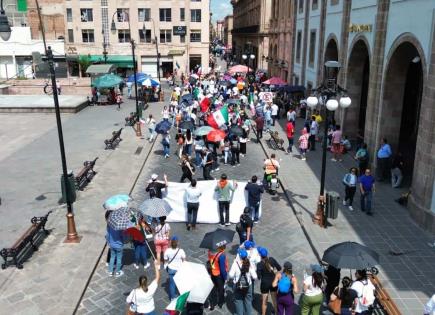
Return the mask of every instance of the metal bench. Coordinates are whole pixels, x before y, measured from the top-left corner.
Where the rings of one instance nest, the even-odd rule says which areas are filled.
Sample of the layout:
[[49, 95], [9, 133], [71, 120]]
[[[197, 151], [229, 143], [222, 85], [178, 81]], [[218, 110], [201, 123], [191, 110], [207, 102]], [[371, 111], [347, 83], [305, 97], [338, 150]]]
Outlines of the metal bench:
[[97, 173], [93, 169], [98, 158], [97, 156], [93, 161], [85, 161], [82, 168], [75, 177], [75, 181], [76, 187], [79, 190], [83, 190], [84, 188], [92, 179]]
[[0, 252], [0, 254], [4, 260], [4, 262], [1, 266], [2, 269], [6, 269], [10, 265], [15, 265], [19, 269], [23, 268], [22, 260], [27, 249], [29, 245], [33, 251], [39, 250], [35, 243], [42, 230], [47, 236], [49, 233], [49, 231], [45, 229], [45, 225], [48, 219], [49, 214], [53, 211], [49, 211], [45, 216], [39, 217], [33, 217], [31, 220], [32, 225], [28, 228], [22, 236], [9, 248], [3, 248]]
[[104, 141], [104, 142], [106, 146], [105, 148], [106, 150], [111, 149], [115, 149], [116, 147], [122, 139], [120, 138], [123, 128], [121, 128], [117, 131], [114, 131], [113, 130], [111, 139], [108, 139]]
[[275, 150], [277, 149], [284, 150], [284, 140], [280, 138], [278, 132], [276, 131], [269, 130], [268, 132], [270, 136], [270, 139], [267, 140], [271, 148]]

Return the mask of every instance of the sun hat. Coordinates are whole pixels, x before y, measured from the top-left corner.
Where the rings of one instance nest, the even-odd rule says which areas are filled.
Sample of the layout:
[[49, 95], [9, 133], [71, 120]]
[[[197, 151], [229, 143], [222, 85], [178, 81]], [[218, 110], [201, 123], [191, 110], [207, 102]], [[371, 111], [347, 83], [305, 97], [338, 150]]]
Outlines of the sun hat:
[[321, 265], [317, 264], [312, 264], [310, 265], [312, 272], [322, 273], [323, 271], [324, 273], [324, 269]]
[[157, 179], [158, 177], [158, 175], [154, 173], [154, 174], [151, 175], [151, 178], [153, 181]]

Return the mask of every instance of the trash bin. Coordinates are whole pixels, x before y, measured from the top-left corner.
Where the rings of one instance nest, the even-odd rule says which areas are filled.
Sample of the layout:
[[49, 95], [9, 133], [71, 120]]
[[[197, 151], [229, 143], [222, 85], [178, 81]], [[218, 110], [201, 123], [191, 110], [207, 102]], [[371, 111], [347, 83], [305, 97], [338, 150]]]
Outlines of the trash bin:
[[[67, 196], [68, 195], [70, 203], [72, 203], [76, 201], [76, 192], [75, 179], [72, 171], [70, 171], [67, 176], [67, 188], [66, 190], [65, 187], [65, 183], [63, 173], [61, 176], [61, 184], [62, 198], [62, 202], [66, 204]], [[68, 194], [65, 193], [68, 189]]]
[[331, 191], [326, 194], [326, 217], [330, 219], [336, 219], [338, 216], [338, 208], [340, 196], [337, 192]]

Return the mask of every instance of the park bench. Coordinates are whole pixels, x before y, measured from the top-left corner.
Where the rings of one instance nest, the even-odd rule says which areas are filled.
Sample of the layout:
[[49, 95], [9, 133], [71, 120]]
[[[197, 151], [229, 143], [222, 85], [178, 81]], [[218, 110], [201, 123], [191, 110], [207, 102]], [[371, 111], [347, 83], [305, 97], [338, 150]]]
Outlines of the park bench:
[[270, 139], [267, 140], [271, 148], [275, 150], [277, 149], [284, 150], [284, 140], [280, 138], [278, 132], [276, 131], [269, 130], [268, 132], [270, 136]]
[[113, 130], [111, 139], [106, 139], [104, 142], [106, 146], [105, 148], [106, 150], [111, 149], [115, 149], [115, 148], [119, 143], [119, 142], [123, 140], [120, 138], [123, 128], [120, 128], [118, 131], [114, 131]]
[[97, 156], [93, 161], [85, 161], [82, 168], [75, 177], [75, 181], [76, 187], [79, 190], [83, 190], [84, 188], [92, 179], [97, 173], [93, 169], [98, 158]]
[[377, 315], [400, 315], [402, 314], [399, 310], [394, 302], [391, 298], [388, 293], [383, 287], [376, 275], [370, 275], [370, 279], [376, 289], [375, 293], [376, 299], [374, 304], [372, 308], [372, 314]]
[[25, 254], [29, 246], [34, 251], [38, 251], [38, 247], [35, 244], [41, 232], [44, 232], [47, 236], [49, 233], [49, 231], [45, 229], [45, 225], [48, 219], [49, 214], [53, 211], [49, 211], [45, 216], [37, 217], [33, 217], [31, 220], [31, 225], [17, 241], [9, 248], [4, 248], [0, 251], [0, 255], [4, 259], [4, 263], [1, 266], [2, 269], [6, 269], [10, 264], [15, 265], [19, 269], [23, 268], [22, 260], [25, 256]]

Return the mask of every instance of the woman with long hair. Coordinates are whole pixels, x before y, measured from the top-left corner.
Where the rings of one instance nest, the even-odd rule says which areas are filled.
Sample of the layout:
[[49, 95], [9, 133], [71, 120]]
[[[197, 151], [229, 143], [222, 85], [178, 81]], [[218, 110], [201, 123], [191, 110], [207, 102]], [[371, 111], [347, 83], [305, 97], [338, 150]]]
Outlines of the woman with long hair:
[[191, 153], [192, 153], [192, 149], [193, 139], [192, 134], [190, 129], [187, 129], [186, 132], [185, 139], [184, 154], [185, 154], [190, 157]]
[[169, 296], [170, 300], [171, 300], [177, 297], [177, 290], [176, 285], [174, 279], [175, 274], [181, 266], [182, 262], [186, 260], [186, 255], [184, 250], [178, 247], [178, 240], [179, 240], [177, 236], [173, 236], [171, 239], [170, 246], [164, 253], [165, 268], [169, 276]]
[[294, 294], [298, 292], [298, 284], [297, 279], [294, 275], [292, 271], [292, 264], [288, 261], [284, 263], [282, 272], [277, 272], [274, 280], [272, 285], [277, 289], [276, 297], [277, 311], [277, 315], [293, 315], [294, 298]]
[[131, 291], [126, 300], [127, 304], [127, 314], [130, 315], [138, 314], [149, 315], [156, 315], [155, 310], [154, 299], [154, 295], [157, 290], [160, 279], [160, 262], [156, 259], [154, 263], [155, 269], [155, 278], [150, 284], [148, 278], [144, 275], [139, 277], [139, 286]]
[[163, 217], [159, 217], [159, 223], [156, 227], [155, 229], [154, 242], [156, 250], [156, 258], [160, 263], [161, 259], [161, 253], [164, 253], [168, 247], [169, 243], [169, 239], [170, 231], [171, 230], [170, 225], [166, 222], [166, 218], [164, 215]]
[[276, 273], [282, 269], [278, 262], [272, 257], [268, 256], [268, 252], [266, 248], [259, 247], [257, 250], [262, 260], [257, 264], [257, 274], [260, 281], [260, 289], [262, 300], [261, 314], [266, 315], [269, 294], [270, 294], [273, 306], [276, 314], [277, 314], [277, 310], [276, 295], [277, 287], [273, 285], [276, 275]]
[[322, 289], [324, 281], [323, 268], [319, 265], [312, 266], [313, 271], [311, 276], [306, 277], [304, 281], [304, 293], [303, 297], [301, 301], [301, 315], [306, 315], [310, 314], [315, 315], [320, 315], [320, 308], [323, 301], [323, 293]]
[[336, 287], [330, 297], [330, 301], [334, 301], [337, 299], [341, 299], [341, 310], [340, 315], [352, 315], [355, 308], [357, 297], [357, 293], [355, 290], [351, 289], [352, 281], [349, 277], [343, 277], [342, 282], [342, 288]]

